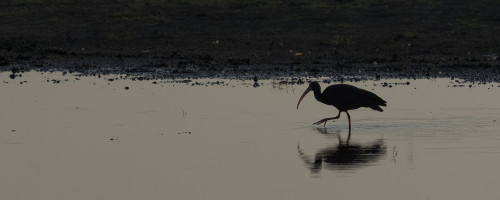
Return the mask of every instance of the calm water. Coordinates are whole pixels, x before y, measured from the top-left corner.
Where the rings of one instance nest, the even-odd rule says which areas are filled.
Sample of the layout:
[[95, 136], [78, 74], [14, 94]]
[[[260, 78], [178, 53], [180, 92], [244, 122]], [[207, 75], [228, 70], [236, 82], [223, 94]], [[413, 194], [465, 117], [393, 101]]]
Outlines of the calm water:
[[[495, 84], [454, 87], [454, 80], [446, 79], [424, 80], [389, 80], [348, 83], [373, 91], [389, 103], [382, 113], [364, 108], [350, 112], [352, 119], [352, 132], [349, 138], [347, 117], [343, 112], [339, 120], [328, 123], [326, 127], [310, 125], [323, 118], [336, 116], [337, 110], [316, 101], [311, 93], [305, 97], [297, 111], [296, 104], [307, 85], [281, 86], [268, 81], [261, 81], [261, 87], [252, 87], [253, 81], [221, 80], [195, 80], [189, 84], [158, 81], [107, 80], [113, 76], [102, 78], [30, 72], [13, 80], [5, 73], [0, 74], [0, 91], [2, 102], [0, 106], [0, 194], [5, 199], [201, 199], [464, 199], [498, 199], [500, 195], [500, 88]], [[224, 81], [224, 85], [205, 86], [190, 86], [195, 81], [202, 82]], [[383, 82], [389, 83], [394, 87], [382, 87]]]

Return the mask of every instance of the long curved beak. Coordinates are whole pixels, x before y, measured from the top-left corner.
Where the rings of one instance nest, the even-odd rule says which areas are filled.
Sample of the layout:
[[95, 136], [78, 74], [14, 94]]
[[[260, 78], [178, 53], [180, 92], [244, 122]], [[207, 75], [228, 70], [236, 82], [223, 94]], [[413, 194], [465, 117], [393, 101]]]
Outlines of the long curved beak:
[[310, 87], [308, 87], [302, 95], [299, 100], [297, 106], [297, 110], [298, 108], [300, 103], [305, 96], [311, 91], [312, 91], [312, 88]]

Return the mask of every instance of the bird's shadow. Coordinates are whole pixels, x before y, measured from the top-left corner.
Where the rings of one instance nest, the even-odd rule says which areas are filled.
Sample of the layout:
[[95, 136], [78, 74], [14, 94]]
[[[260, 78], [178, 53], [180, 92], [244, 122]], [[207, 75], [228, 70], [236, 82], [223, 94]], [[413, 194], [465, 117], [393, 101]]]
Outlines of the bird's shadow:
[[351, 134], [350, 130], [346, 140], [342, 140], [340, 133], [340, 130], [336, 131], [329, 130], [326, 128], [318, 128], [315, 130], [319, 133], [329, 136], [335, 136], [338, 140], [338, 144], [322, 148], [317, 150], [314, 156], [305, 154], [304, 149], [300, 147], [300, 143], [297, 147], [300, 159], [301, 159], [312, 174], [319, 174], [323, 170], [355, 170], [363, 167], [372, 165], [380, 159], [386, 154], [387, 148], [383, 139], [377, 139], [373, 141], [365, 143], [350, 142]]

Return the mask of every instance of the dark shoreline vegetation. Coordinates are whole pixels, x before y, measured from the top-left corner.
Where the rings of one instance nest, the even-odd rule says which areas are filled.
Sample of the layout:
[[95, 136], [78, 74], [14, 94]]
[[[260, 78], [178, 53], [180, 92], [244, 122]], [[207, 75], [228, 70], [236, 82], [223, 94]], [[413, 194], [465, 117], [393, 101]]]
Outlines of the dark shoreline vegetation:
[[467, 1], [463, 0], [339, 0], [335, 1], [319, 0], [180, 0], [163, 1], [143, 0], [99, 0], [88, 1], [66, 0], [9, 0], [0, 2], [0, 70], [21, 72], [30, 70], [78, 72], [90, 75], [107, 74], [126, 74], [147, 79], [182, 78], [230, 78], [235, 77], [267, 79], [279, 77], [331, 77], [335, 81], [347, 79], [415, 78], [454, 77], [476, 82], [500, 82], [500, 62], [497, 58], [500, 48], [500, 4], [494, 0]]

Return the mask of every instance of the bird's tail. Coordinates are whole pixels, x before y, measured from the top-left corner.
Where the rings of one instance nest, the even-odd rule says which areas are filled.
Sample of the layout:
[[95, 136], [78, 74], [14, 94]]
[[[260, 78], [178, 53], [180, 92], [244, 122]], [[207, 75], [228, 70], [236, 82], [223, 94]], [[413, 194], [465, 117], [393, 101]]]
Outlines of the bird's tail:
[[376, 110], [382, 112], [383, 112], [383, 110], [380, 106], [376, 105], [370, 106], [371, 109]]

